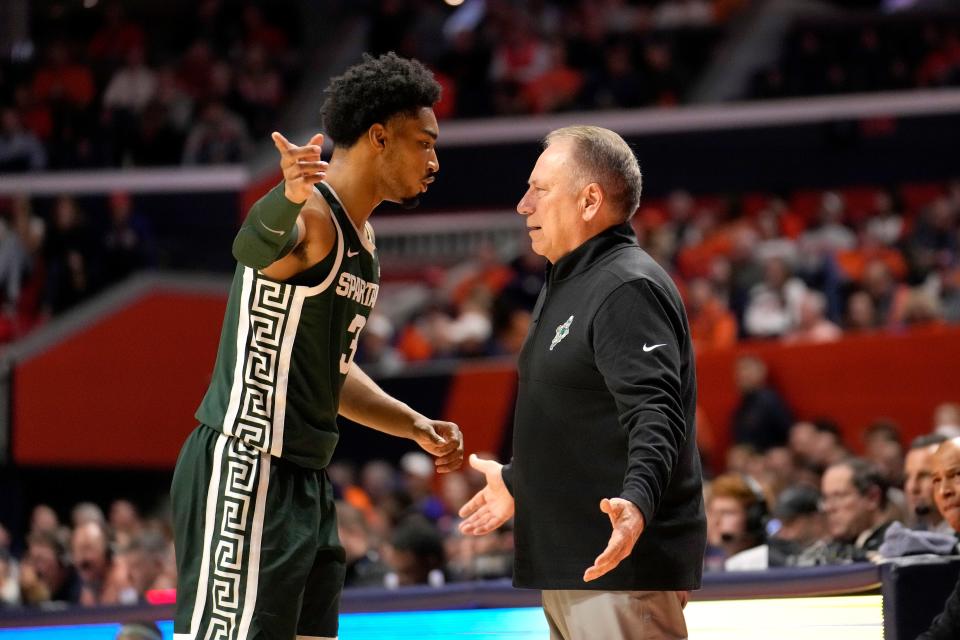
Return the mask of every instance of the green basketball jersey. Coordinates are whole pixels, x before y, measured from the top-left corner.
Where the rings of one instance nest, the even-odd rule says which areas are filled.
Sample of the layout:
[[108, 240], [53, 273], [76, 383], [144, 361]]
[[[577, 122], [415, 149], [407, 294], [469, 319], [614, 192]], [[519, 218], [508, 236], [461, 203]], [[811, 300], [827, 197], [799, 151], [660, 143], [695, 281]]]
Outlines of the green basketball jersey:
[[337, 237], [333, 249], [324, 260], [285, 282], [269, 279], [254, 269], [238, 263], [231, 287], [215, 367], [209, 388], [195, 416], [200, 422], [246, 442], [250, 446], [305, 467], [322, 469], [328, 464], [338, 439], [337, 417], [340, 391], [356, 351], [360, 334], [375, 303], [379, 288], [379, 264], [370, 232], [356, 229], [331, 186], [321, 183], [317, 187], [331, 209]]

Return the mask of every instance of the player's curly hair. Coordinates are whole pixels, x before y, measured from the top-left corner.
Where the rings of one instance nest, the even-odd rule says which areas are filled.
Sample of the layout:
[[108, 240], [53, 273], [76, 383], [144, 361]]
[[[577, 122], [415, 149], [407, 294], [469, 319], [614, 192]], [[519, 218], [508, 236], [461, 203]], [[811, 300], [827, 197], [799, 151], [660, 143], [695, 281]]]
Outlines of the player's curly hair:
[[325, 92], [326, 98], [320, 112], [324, 130], [337, 146], [351, 146], [375, 123], [385, 124], [392, 116], [403, 113], [414, 114], [420, 107], [432, 107], [440, 98], [441, 87], [427, 68], [418, 61], [404, 58], [390, 52], [375, 58], [367, 54], [363, 54], [363, 61], [351, 67], [343, 74], [332, 79]]

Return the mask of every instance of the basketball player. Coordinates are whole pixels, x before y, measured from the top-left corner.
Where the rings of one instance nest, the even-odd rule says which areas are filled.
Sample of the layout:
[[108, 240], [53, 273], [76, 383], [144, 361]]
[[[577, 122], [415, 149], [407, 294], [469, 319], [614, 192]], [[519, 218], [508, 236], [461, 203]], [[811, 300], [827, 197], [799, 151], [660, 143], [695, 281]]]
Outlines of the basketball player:
[[389, 434], [410, 439], [435, 456], [436, 470], [447, 473], [462, 463], [462, 438], [456, 424], [428, 419], [385, 393], [353, 363], [359, 337], [378, 295], [379, 267], [369, 215], [384, 199], [413, 207], [439, 169], [435, 146], [439, 128], [431, 106], [439, 99], [440, 87], [422, 64], [390, 54], [365, 60], [331, 82], [322, 111], [324, 128], [335, 144], [329, 164], [320, 158], [323, 135], [317, 134], [304, 146], [297, 146], [278, 133], [273, 134], [285, 180], [252, 207], [233, 244], [237, 266], [227, 306], [218, 355], [210, 386], [196, 414], [200, 424], [187, 440], [177, 463], [172, 490], [178, 576], [175, 638], [221, 638], [336, 639], [345, 557], [338, 539], [332, 487], [325, 471], [338, 439], [337, 414]]

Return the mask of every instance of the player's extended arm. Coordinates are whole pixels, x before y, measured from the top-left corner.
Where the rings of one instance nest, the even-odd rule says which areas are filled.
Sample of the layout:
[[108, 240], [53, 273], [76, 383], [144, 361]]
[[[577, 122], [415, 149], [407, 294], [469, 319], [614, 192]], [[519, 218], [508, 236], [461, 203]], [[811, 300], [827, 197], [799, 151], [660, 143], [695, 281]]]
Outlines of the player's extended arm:
[[350, 420], [391, 435], [414, 440], [422, 448], [436, 458], [435, 462], [438, 472], [443, 473], [456, 470], [462, 465], [463, 447], [462, 435], [457, 424], [427, 418], [404, 403], [387, 394], [355, 364], [351, 363], [350, 369], [340, 393], [339, 413]]
[[315, 134], [308, 144], [302, 147], [294, 145], [279, 133], [275, 131], [272, 136], [280, 156], [280, 165], [285, 179], [254, 204], [233, 243], [233, 255], [241, 264], [262, 270], [288, 253], [302, 240], [303, 229], [297, 218], [304, 204], [313, 193], [314, 185], [324, 179], [328, 164], [320, 159], [323, 138], [322, 134]]

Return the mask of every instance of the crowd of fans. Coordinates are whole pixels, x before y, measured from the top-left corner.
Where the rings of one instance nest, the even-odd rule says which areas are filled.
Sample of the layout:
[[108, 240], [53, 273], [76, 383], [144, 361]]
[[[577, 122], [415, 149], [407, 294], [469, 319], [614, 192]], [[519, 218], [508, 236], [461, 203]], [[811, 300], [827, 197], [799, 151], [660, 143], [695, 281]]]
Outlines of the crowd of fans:
[[[470, 470], [435, 476], [433, 460], [424, 453], [412, 452], [402, 457], [398, 467], [381, 460], [368, 461], [359, 468], [350, 463], [334, 462], [327, 471], [336, 488], [339, 535], [347, 556], [346, 586], [397, 587], [418, 584], [439, 586], [448, 582], [511, 576], [512, 570], [512, 535], [509, 527], [483, 537], [463, 537], [456, 531], [458, 509], [485, 483], [482, 476]], [[54, 509], [42, 503], [32, 509], [28, 531], [11, 533], [0, 524], [0, 609], [16, 607], [50, 608], [67, 604], [90, 606], [166, 602], [176, 585], [176, 567], [169, 514], [165, 505], [152, 517], [142, 517], [133, 502], [118, 499], [109, 506], [108, 516], [94, 503], [80, 503], [72, 509], [68, 523], [62, 523]]]
[[[781, 566], [803, 567], [873, 561], [916, 554], [956, 554], [956, 525], [939, 512], [931, 460], [939, 444], [960, 436], [960, 404], [945, 403], [936, 409], [931, 432], [906, 444], [896, 423], [880, 418], [862, 431], [862, 457], [854, 457], [839, 428], [827, 418], [792, 422], [760, 443], [741, 440], [727, 452], [726, 472], [705, 483], [708, 541], [705, 565], [707, 571], [753, 570]], [[347, 557], [346, 586], [393, 588], [510, 577], [512, 572], [513, 540], [510, 525], [480, 538], [459, 534], [457, 512], [484, 483], [483, 476], [468, 468], [437, 476], [430, 456], [417, 451], [405, 454], [396, 466], [380, 459], [358, 465], [337, 460], [327, 469], [336, 492], [339, 536]], [[133, 503], [121, 499], [111, 503], [107, 517], [95, 503], [76, 504], [65, 525], [51, 507], [40, 503], [33, 508], [28, 531], [12, 535], [0, 524], [0, 608], [114, 605], [169, 601], [176, 583], [176, 566], [166, 505], [149, 517], [142, 517]]]
[[704, 568], [714, 571], [752, 570], [786, 566], [800, 567], [873, 561], [918, 554], [956, 555], [960, 520], [950, 520], [938, 499], [933, 457], [941, 443], [960, 437], [960, 404], [944, 403], [935, 410], [932, 431], [905, 444], [895, 422], [879, 418], [862, 430], [862, 457], [853, 456], [837, 425], [827, 418], [778, 425], [758, 441], [756, 428], [749, 439], [738, 433], [740, 442], [727, 453], [727, 471], [705, 486], [708, 524], [708, 547]]
[[952, 86], [960, 86], [960, 27], [954, 12], [951, 19], [908, 15], [867, 20], [803, 23], [793, 29], [785, 44], [780, 60], [771, 68], [762, 70], [754, 78], [751, 97], [762, 98], [835, 94]]
[[62, 3], [38, 3], [33, 20], [34, 43], [0, 62], [0, 172], [121, 166], [233, 163], [246, 158], [251, 138], [262, 138], [275, 123], [280, 108], [299, 78], [298, 52], [290, 37], [298, 30], [272, 23], [265, 14], [266, 7], [282, 9], [283, 5], [206, 0], [196, 4], [193, 17], [164, 15], [157, 7], [154, 14], [139, 16], [128, 15], [123, 2], [112, 0], [90, 9], [67, 7]]
[[[945, 184], [905, 184], [901, 189], [863, 188], [821, 192], [801, 191], [785, 197], [750, 194], [734, 197], [695, 197], [679, 191], [664, 199], [645, 201], [632, 221], [642, 246], [673, 276], [685, 300], [695, 346], [699, 351], [731, 347], [740, 340], [776, 340], [790, 344], [834, 341], [845, 335], [960, 324], [960, 180]], [[60, 313], [140, 269], [163, 265], [149, 217], [138, 212], [136, 198], [118, 191], [84, 209], [68, 195], [40, 202], [26, 197], [0, 199], [0, 342], [18, 338], [46, 319]], [[386, 282], [380, 304], [363, 332], [357, 360], [379, 373], [392, 373], [412, 363], [452, 358], [509, 355], [519, 352], [544, 276], [544, 260], [530, 252], [522, 238], [523, 253], [506, 263], [492, 246], [450, 268], [433, 267], [416, 273], [416, 281]]]
[[441, 3], [416, 0], [380, 0], [370, 18], [368, 49], [375, 52], [393, 51], [422, 60], [434, 70], [445, 91], [437, 112], [440, 117], [471, 117], [541, 113], [577, 109], [601, 109], [675, 105], [684, 101], [698, 73], [704, 68], [720, 38], [722, 24], [746, 3], [740, 0], [671, 0], [559, 2], [555, 0], [521, 5], [507, 0], [467, 3], [452, 12]]
[[[787, 198], [757, 195], [734, 198], [697, 198], [680, 191], [661, 201], [643, 203], [633, 222], [641, 244], [674, 278], [685, 300], [695, 348], [699, 351], [728, 348], [743, 340], [780, 341], [787, 344], [829, 342], [851, 334], [939, 327], [960, 321], [960, 180], [949, 184], [904, 186], [900, 191], [881, 188], [818, 192], [798, 192]], [[362, 336], [357, 360], [390, 373], [407, 363], [454, 357], [474, 357], [517, 353], [525, 336], [530, 313], [544, 279], [543, 260], [527, 252], [506, 265], [487, 250], [449, 271], [429, 270], [421, 283], [400, 289], [406, 297], [416, 285], [424, 302], [419, 308], [399, 313], [387, 302], [395, 282], [384, 285], [382, 311], [373, 316]]]
[[64, 195], [54, 199], [43, 215], [35, 212], [30, 197], [0, 198], [0, 343], [19, 338], [54, 315], [62, 313], [107, 287], [123, 280], [136, 271], [153, 266], [157, 259], [151, 227], [147, 218], [136, 211], [132, 197], [125, 192], [114, 192], [106, 200], [106, 211], [99, 215], [87, 215], [74, 197]]

